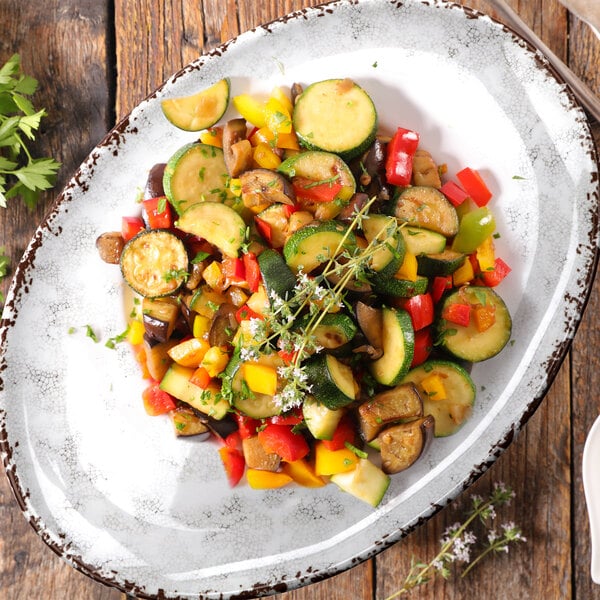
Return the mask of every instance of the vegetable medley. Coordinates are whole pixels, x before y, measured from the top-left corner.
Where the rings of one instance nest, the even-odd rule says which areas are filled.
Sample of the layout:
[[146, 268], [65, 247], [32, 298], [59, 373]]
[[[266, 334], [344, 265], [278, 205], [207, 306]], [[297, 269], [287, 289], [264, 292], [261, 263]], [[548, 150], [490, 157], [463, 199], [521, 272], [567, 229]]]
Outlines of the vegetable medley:
[[[178, 436], [195, 435], [215, 439], [231, 486], [245, 480], [251, 488], [270, 489], [293, 483], [315, 488], [330, 483], [376, 507], [386, 493], [391, 475], [407, 469], [421, 456], [433, 438], [454, 434], [470, 415], [476, 393], [467, 365], [496, 356], [511, 338], [511, 316], [495, 288], [511, 270], [495, 252], [496, 224], [488, 204], [493, 196], [476, 169], [466, 167], [453, 176], [421, 146], [418, 132], [400, 126], [389, 136], [379, 130], [376, 107], [366, 91], [350, 79], [330, 79], [303, 87], [294, 83], [289, 94], [278, 87], [266, 98], [243, 94], [230, 97], [230, 80], [224, 79], [193, 96], [163, 100], [163, 115], [178, 128], [199, 132], [199, 138], [151, 169], [141, 202], [142, 216], [123, 216], [121, 231], [102, 234], [96, 242], [103, 260], [120, 265], [125, 282], [137, 293], [127, 335], [148, 383], [142, 398], [149, 415], [168, 415]], [[222, 122], [231, 103], [240, 117]]]

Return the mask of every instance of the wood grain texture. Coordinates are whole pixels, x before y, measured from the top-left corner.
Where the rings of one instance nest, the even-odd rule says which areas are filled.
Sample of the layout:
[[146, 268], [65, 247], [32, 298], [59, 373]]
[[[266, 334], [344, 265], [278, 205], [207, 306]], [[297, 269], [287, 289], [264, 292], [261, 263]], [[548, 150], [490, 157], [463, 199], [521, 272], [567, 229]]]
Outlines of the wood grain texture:
[[[545, 400], [508, 451], [465, 493], [421, 527], [375, 558], [328, 580], [278, 596], [278, 600], [380, 600], [397, 590], [409, 569], [411, 557], [427, 560], [436, 554], [443, 530], [463, 516], [473, 493], [486, 497], [495, 481], [503, 481], [516, 491], [516, 500], [501, 513], [501, 521], [516, 521], [529, 540], [506, 555], [491, 556], [466, 579], [436, 580], [411, 595], [423, 599], [564, 599], [599, 600], [600, 590], [589, 580], [589, 535], [580, 468], [584, 438], [599, 410], [600, 362], [595, 350], [600, 344], [597, 313], [600, 309], [600, 282], [596, 281], [582, 322], [570, 352]], [[16, 51], [21, 53], [26, 71], [41, 81], [37, 101], [50, 112], [38, 147], [41, 153], [51, 154], [64, 163], [56, 189], [60, 187], [109, 128], [173, 72], [222, 41], [286, 14], [318, 3], [312, 0], [135, 0], [96, 1], [52, 0], [44, 3], [43, 12], [34, 0], [0, 0], [0, 63]], [[121, 594], [86, 578], [58, 559], [38, 538], [20, 514], [5, 478], [0, 476], [0, 597], [8, 600], [82, 598], [94, 600], [116, 600]], [[600, 93], [600, 42], [556, 0], [510, 0], [512, 5], [557, 55], [568, 61], [572, 68]], [[0, 214], [0, 240], [15, 264], [56, 195], [50, 192], [32, 214], [15, 202]], [[493, 13], [486, 0], [473, 0], [468, 5]], [[600, 137], [600, 126], [594, 126], [595, 137]], [[3, 281], [1, 288], [5, 293], [9, 281]]]

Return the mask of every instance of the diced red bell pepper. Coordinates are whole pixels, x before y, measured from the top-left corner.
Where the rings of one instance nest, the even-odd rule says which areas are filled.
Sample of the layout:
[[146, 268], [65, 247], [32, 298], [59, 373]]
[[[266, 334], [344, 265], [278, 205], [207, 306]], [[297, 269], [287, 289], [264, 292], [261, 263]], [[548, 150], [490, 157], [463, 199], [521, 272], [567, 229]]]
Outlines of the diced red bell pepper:
[[411, 364], [411, 368], [418, 366], [427, 360], [433, 348], [433, 336], [431, 327], [427, 327], [416, 332], [414, 336], [414, 350], [413, 359]]
[[256, 227], [260, 235], [269, 243], [272, 241], [272, 230], [271, 225], [259, 217], [255, 215], [254, 219]]
[[434, 319], [434, 304], [431, 294], [427, 293], [413, 296], [402, 300], [400, 304], [402, 308], [408, 312], [412, 321], [414, 331], [418, 331], [432, 324]]
[[167, 413], [176, 408], [176, 404], [171, 395], [160, 388], [158, 382], [154, 381], [144, 389], [142, 393], [142, 397], [145, 409], [148, 414], [152, 416], [157, 416]]
[[286, 364], [291, 364], [296, 359], [297, 353], [298, 352], [293, 351], [289, 351], [281, 349], [282, 350], [278, 350], [278, 354], [283, 360]]
[[221, 271], [231, 283], [237, 283], [245, 281], [246, 273], [243, 259], [232, 257], [224, 257], [221, 263]]
[[487, 204], [493, 195], [478, 172], [474, 169], [467, 167], [457, 173], [456, 176], [464, 189], [477, 206], [481, 207]]
[[440, 190], [446, 197], [454, 206], [458, 206], [462, 204], [469, 196], [469, 194], [453, 181], [448, 181], [441, 186]]
[[486, 286], [491, 287], [495, 287], [511, 272], [511, 268], [500, 258], [495, 258], [495, 266], [493, 270], [489, 271], [481, 271], [481, 277]]
[[267, 419], [267, 422], [274, 424], [281, 425], [289, 425], [294, 426], [300, 424], [304, 419], [301, 408], [294, 408], [289, 413], [285, 414], [275, 415]]
[[263, 319], [264, 317], [258, 313], [257, 313], [247, 305], [243, 305], [236, 311], [235, 316], [238, 323], [240, 323], [244, 320], [249, 320], [254, 318]]
[[237, 449], [226, 446], [224, 446], [219, 449], [219, 453], [222, 461], [231, 487], [235, 487], [239, 482], [244, 474], [245, 466], [245, 461], [242, 452]]
[[255, 435], [257, 431], [261, 426], [261, 421], [242, 414], [237, 412], [235, 414], [235, 419], [238, 426], [238, 431], [242, 439], [246, 439]]
[[454, 303], [445, 308], [442, 313], [442, 318], [454, 324], [466, 327], [470, 324], [471, 308], [470, 304]]
[[224, 442], [225, 446], [233, 449], [242, 450], [242, 439], [240, 433], [236, 430], [231, 433], [224, 438]]
[[163, 228], [167, 229], [173, 227], [173, 216], [170, 204], [165, 196], [144, 200], [143, 203], [143, 208], [146, 215], [148, 226], [153, 229]]
[[191, 383], [205, 390], [213, 379], [205, 367], [200, 366], [196, 369], [195, 369], [190, 379], [190, 383]]
[[352, 420], [348, 415], [344, 415], [335, 430], [331, 440], [322, 440], [322, 442], [328, 449], [333, 451], [342, 449], [346, 447], [346, 443], [354, 444], [356, 439], [356, 429]]
[[258, 439], [266, 452], [278, 454], [284, 461], [291, 462], [304, 458], [308, 454], [310, 449], [306, 440], [302, 434], [293, 433], [291, 426], [274, 424], [268, 424], [258, 432]]
[[388, 183], [392, 185], [403, 186], [408, 186], [411, 182], [413, 163], [413, 159], [419, 143], [419, 133], [399, 127], [389, 143], [387, 148], [386, 165], [386, 178]]
[[122, 225], [121, 232], [124, 240], [127, 242], [140, 232], [145, 229], [145, 225], [143, 219], [140, 217], [122, 217]]
[[315, 181], [308, 178], [298, 176], [293, 178], [292, 183], [296, 197], [311, 201], [320, 202], [330, 202], [334, 200], [343, 187], [338, 179], [327, 181]]
[[245, 270], [245, 279], [251, 292], [257, 292], [261, 281], [261, 274], [257, 258], [255, 254], [251, 252], [249, 252], [243, 255], [243, 262]]
[[453, 284], [452, 275], [446, 276], [435, 276], [431, 284], [431, 294], [433, 302], [437, 304], [443, 295], [446, 290], [452, 289]]

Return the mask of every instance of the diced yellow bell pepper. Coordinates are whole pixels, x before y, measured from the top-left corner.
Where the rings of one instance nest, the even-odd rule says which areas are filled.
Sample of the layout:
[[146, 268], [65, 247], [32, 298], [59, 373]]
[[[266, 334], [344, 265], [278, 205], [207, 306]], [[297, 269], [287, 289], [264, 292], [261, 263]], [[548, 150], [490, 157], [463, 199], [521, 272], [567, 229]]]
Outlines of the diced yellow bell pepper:
[[489, 236], [476, 250], [476, 257], [481, 271], [487, 271], [495, 269], [495, 250], [492, 236]]
[[207, 337], [210, 330], [211, 324], [211, 319], [203, 315], [198, 314], [194, 316], [193, 326], [193, 330], [192, 332], [194, 337], [197, 338], [203, 339]]
[[266, 291], [265, 287], [260, 284], [258, 290], [251, 295], [247, 302], [248, 307], [254, 312], [260, 315], [264, 315], [268, 312], [270, 304]]
[[211, 346], [206, 352], [200, 364], [200, 365], [206, 369], [211, 377], [215, 377], [223, 372], [229, 361], [229, 355], [226, 350], [218, 346]]
[[242, 189], [241, 180], [238, 178], [232, 178], [229, 183], [229, 189], [232, 194], [237, 197], [240, 197], [242, 193]]
[[137, 320], [130, 321], [129, 328], [127, 334], [127, 340], [134, 346], [142, 343], [145, 330], [142, 322]]
[[321, 442], [315, 443], [315, 474], [319, 476], [324, 475], [326, 476], [349, 471], [355, 468], [359, 460], [355, 453], [346, 448], [338, 450], [330, 450]]
[[265, 121], [267, 126], [274, 134], [287, 133], [292, 133], [292, 124], [291, 115], [284, 104], [275, 98], [270, 97], [265, 106]]
[[403, 262], [399, 269], [395, 275], [395, 278], [399, 279], [412, 281], [416, 281], [418, 276], [417, 273], [417, 268], [418, 268], [416, 256], [408, 251], [405, 254]]
[[468, 257], [464, 261], [463, 265], [456, 270], [453, 274], [453, 284], [456, 288], [473, 280], [475, 273], [471, 262]]
[[260, 143], [254, 148], [253, 154], [253, 158], [257, 165], [262, 168], [274, 170], [281, 164], [281, 160], [279, 157], [268, 144]]
[[242, 364], [243, 372], [243, 377], [252, 392], [274, 396], [276, 392], [278, 380], [277, 371], [274, 367], [269, 366], [252, 362], [246, 362]]
[[260, 128], [266, 126], [265, 115], [265, 102], [249, 94], [241, 94], [232, 98], [233, 105], [244, 119], [253, 125]]
[[271, 93], [271, 98], [278, 100], [286, 109], [290, 116], [293, 112], [293, 105], [291, 99], [281, 87], [275, 86]]
[[287, 133], [279, 133], [276, 135], [266, 126], [255, 131], [251, 138], [252, 145], [256, 146], [260, 143], [264, 143], [272, 147], [288, 150], [299, 150], [300, 148], [297, 137], [294, 131]]
[[325, 481], [315, 473], [314, 469], [304, 458], [299, 460], [283, 464], [282, 468], [283, 472], [290, 476], [297, 483], [305, 487], [322, 487], [325, 485]]
[[291, 476], [283, 472], [275, 472], [249, 468], [246, 471], [246, 475], [249, 486], [254, 489], [270, 489], [282, 487], [293, 481]]
[[447, 393], [442, 378], [436, 374], [431, 374], [423, 379], [420, 384], [425, 392], [431, 400], [438, 401], [447, 399]]
[[190, 339], [183, 341], [169, 349], [167, 353], [175, 362], [183, 366], [190, 367], [198, 367], [202, 361], [210, 347], [210, 344], [206, 340], [194, 337], [190, 338]]
[[221, 148], [223, 147], [223, 127], [212, 127], [200, 133], [199, 138], [200, 142], [204, 144]]
[[214, 261], [204, 269], [203, 273], [203, 277], [206, 283], [215, 291], [220, 292], [224, 290], [226, 285], [226, 278], [222, 271], [220, 266], [218, 262]]

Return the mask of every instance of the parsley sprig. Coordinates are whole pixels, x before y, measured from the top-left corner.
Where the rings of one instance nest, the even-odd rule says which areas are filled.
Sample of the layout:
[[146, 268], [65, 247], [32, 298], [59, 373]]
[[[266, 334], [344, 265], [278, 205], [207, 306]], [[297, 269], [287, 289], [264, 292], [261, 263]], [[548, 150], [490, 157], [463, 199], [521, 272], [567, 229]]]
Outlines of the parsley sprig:
[[38, 83], [35, 79], [21, 72], [21, 63], [19, 54], [14, 54], [0, 69], [0, 207], [6, 208], [8, 199], [19, 196], [29, 208], [35, 207], [41, 192], [53, 187], [60, 164], [52, 158], [36, 158], [32, 156], [27, 144], [34, 141], [42, 119], [47, 114], [44, 109], [36, 110], [29, 98], [35, 93]]

